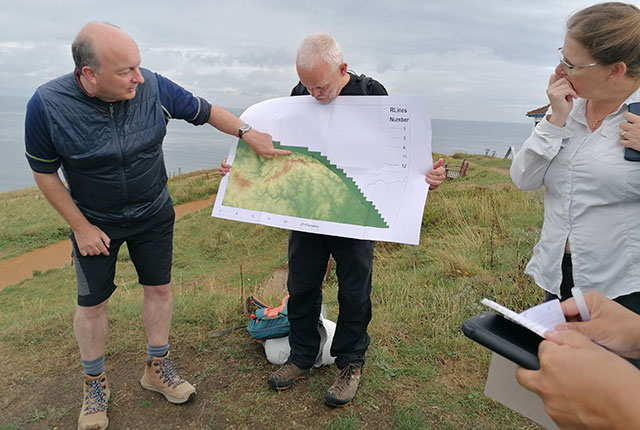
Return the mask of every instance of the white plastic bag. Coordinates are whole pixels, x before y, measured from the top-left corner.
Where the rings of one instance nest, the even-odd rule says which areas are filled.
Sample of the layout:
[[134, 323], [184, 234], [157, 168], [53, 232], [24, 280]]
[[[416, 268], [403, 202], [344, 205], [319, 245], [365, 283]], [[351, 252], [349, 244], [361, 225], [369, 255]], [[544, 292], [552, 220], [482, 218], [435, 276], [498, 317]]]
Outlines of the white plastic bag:
[[[318, 326], [321, 337], [320, 349], [314, 367], [333, 364], [336, 359], [329, 354], [336, 328], [336, 322], [326, 319], [321, 313]], [[290, 354], [290, 348], [288, 336], [286, 337], [265, 340], [263, 344], [268, 361], [273, 364], [280, 365], [285, 364]]]

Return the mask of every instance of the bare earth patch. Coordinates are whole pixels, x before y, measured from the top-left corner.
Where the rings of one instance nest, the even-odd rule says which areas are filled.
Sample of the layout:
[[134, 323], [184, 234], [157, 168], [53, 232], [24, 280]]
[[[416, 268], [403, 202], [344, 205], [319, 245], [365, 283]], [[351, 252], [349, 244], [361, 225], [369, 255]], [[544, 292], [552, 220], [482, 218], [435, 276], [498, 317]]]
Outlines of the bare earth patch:
[[288, 269], [284, 267], [275, 270], [256, 290], [254, 295], [259, 299], [267, 301], [271, 301], [276, 300], [276, 303], [267, 303], [268, 305], [273, 306], [279, 305], [281, 299], [287, 295], [287, 285]]
[[[192, 347], [174, 349], [172, 353], [179, 366], [181, 375], [196, 385], [197, 395], [189, 402], [182, 405], [169, 404], [160, 394], [144, 390], [139, 383], [144, 364], [144, 356], [124, 353], [107, 356], [107, 372], [112, 392], [109, 409], [110, 429], [237, 429], [270, 430], [274, 427], [292, 429], [321, 429], [322, 423], [346, 415], [355, 416], [366, 428], [377, 429], [386, 428], [387, 419], [393, 412], [393, 400], [377, 398], [375, 408], [367, 408], [368, 396], [363, 395], [346, 409], [332, 409], [323, 404], [324, 393], [338, 373], [335, 367], [320, 368], [310, 379], [298, 382], [291, 388], [281, 393], [268, 389], [265, 378], [277, 367], [268, 363], [260, 345], [249, 338], [246, 332], [239, 331], [210, 341], [206, 351], [197, 351]], [[58, 369], [42, 375], [39, 369], [32, 369], [11, 375], [14, 365], [3, 366], [7, 378], [3, 378], [3, 394], [0, 401], [0, 426], [11, 424], [20, 429], [75, 429], [82, 400], [82, 387], [81, 370], [74, 357], [62, 360]], [[0, 347], [0, 358], [5, 364], [11, 355], [5, 348]], [[363, 376], [362, 392], [367, 391], [367, 379]]]

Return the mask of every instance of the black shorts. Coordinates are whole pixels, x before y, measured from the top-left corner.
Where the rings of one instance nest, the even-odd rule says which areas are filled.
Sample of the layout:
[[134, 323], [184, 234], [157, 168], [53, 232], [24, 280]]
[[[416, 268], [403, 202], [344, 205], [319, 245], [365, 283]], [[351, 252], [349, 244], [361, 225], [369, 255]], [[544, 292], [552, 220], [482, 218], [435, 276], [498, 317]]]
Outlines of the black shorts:
[[73, 245], [73, 262], [76, 270], [77, 282], [78, 306], [95, 306], [107, 300], [115, 290], [114, 278], [118, 252], [121, 245], [126, 241], [131, 260], [135, 266], [138, 277], [139, 283], [143, 285], [161, 285], [168, 284], [171, 279], [171, 273], [173, 242], [173, 230], [175, 215], [172, 202], [171, 200], [153, 217], [138, 224], [108, 225], [94, 224], [109, 236], [110, 242], [108, 249], [110, 255], [83, 256], [79, 253], [73, 232], [70, 235]]

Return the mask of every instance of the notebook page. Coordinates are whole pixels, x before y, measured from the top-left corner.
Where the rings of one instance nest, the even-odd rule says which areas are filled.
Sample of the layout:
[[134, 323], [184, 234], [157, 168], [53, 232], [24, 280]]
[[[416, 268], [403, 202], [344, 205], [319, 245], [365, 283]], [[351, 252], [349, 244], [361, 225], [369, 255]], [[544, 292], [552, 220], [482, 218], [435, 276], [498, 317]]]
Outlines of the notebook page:
[[[521, 314], [519, 314], [491, 300], [484, 298], [481, 303], [500, 313], [506, 318], [532, 331], [542, 337], [544, 337], [545, 332], [553, 329], [556, 325], [550, 326], [544, 325], [548, 321], [554, 321], [558, 315], [549, 317], [545, 313], [547, 312], [554, 313], [555, 311], [553, 307], [549, 308], [544, 306], [538, 310], [528, 315], [523, 315], [526, 311]], [[564, 323], [564, 316], [560, 307], [559, 309], [563, 320]], [[547, 302], [528, 310], [528, 311], [535, 308], [546, 304]]]
[[520, 313], [520, 315], [531, 321], [534, 321], [547, 329], [547, 331], [552, 330], [559, 324], [566, 322], [559, 299], [549, 301], [545, 302], [528, 309]]

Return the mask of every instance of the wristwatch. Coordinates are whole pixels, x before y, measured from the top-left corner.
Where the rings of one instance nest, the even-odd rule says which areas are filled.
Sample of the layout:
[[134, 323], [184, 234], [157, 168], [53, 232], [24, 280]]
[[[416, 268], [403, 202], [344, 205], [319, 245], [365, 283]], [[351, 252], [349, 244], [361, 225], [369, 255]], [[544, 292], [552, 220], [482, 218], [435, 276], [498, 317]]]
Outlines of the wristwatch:
[[249, 125], [245, 123], [244, 123], [239, 127], [238, 132], [238, 137], [241, 138], [247, 132], [253, 128]]

